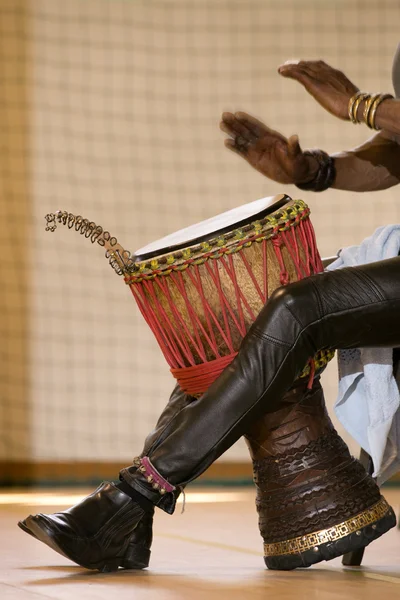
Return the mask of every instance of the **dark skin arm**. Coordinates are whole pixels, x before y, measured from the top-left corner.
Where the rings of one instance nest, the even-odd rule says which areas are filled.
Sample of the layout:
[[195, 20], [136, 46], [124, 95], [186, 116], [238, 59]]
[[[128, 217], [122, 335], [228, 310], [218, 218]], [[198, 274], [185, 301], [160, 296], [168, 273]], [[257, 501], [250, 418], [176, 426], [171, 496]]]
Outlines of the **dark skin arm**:
[[334, 154], [336, 170], [336, 178], [332, 187], [336, 189], [361, 192], [383, 190], [397, 185], [400, 181], [400, 145], [385, 131], [380, 131], [363, 144], [355, 149]]
[[[314, 158], [304, 155], [297, 136], [292, 136], [288, 139], [278, 132], [271, 129], [253, 117], [244, 113], [223, 113], [221, 129], [231, 137], [224, 142], [226, 146], [243, 157], [255, 168], [268, 177], [280, 183], [302, 183], [313, 180], [319, 165]], [[337, 174], [333, 188], [354, 191], [373, 191], [386, 189], [400, 182], [400, 101], [385, 100], [379, 107], [376, 114], [376, 124], [384, 129], [357, 148], [334, 155]], [[296, 63], [287, 63], [279, 68], [280, 75], [299, 81], [316, 100], [333, 115], [343, 120], [350, 120], [347, 113], [349, 100], [359, 89], [343, 74], [321, 61], [313, 62], [300, 61]], [[361, 117], [363, 108], [361, 105], [358, 113]]]
[[[349, 121], [348, 104], [350, 99], [360, 89], [351, 82], [344, 74], [328, 65], [323, 61], [290, 61], [279, 67], [278, 71], [282, 76], [293, 79], [301, 83], [320, 105], [333, 115], [343, 120]], [[400, 99], [387, 99], [378, 106], [376, 117], [376, 125], [393, 137], [400, 136]], [[358, 111], [359, 121], [363, 111], [364, 103], [362, 103]]]
[[381, 129], [387, 131], [397, 136], [400, 141], [400, 100], [396, 99], [386, 99], [378, 108], [376, 114], [376, 125]]

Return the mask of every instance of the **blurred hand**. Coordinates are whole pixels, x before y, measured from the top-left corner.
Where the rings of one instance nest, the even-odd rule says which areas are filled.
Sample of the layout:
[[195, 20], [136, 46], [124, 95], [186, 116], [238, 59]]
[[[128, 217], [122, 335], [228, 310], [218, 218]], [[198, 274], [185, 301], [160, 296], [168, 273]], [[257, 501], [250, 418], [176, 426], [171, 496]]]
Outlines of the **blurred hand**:
[[264, 124], [248, 114], [241, 112], [233, 114], [225, 111], [222, 116], [220, 128], [231, 137], [225, 140], [225, 146], [246, 159], [249, 164], [264, 175], [279, 183], [285, 184], [302, 183], [312, 180], [319, 166], [312, 157], [304, 155], [300, 147], [297, 135], [293, 135], [288, 139], [278, 132], [271, 129]]
[[321, 106], [333, 115], [344, 120], [349, 120], [348, 111], [348, 105], [351, 98], [359, 89], [341, 72], [329, 66], [323, 61], [289, 61], [279, 67], [278, 71], [282, 76], [294, 79], [301, 83], [305, 88]]

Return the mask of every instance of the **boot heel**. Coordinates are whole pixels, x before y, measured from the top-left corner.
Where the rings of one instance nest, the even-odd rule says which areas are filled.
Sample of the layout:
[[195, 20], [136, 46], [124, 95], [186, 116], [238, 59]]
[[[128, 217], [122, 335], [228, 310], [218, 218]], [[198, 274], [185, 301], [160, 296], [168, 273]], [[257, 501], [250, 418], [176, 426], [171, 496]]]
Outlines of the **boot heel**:
[[124, 557], [120, 565], [123, 569], [144, 569], [148, 567], [150, 560], [151, 550], [139, 544], [130, 543]]
[[91, 566], [87, 567], [90, 568], [96, 569], [103, 573], [108, 573], [113, 572], [118, 570], [120, 565], [120, 560], [116, 559], [109, 559], [104, 564]]

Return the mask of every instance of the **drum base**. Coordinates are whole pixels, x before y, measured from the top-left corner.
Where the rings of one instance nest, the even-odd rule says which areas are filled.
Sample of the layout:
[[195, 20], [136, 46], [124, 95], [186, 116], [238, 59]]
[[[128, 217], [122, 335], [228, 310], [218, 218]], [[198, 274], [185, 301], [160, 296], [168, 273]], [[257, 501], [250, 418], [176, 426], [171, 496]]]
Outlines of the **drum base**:
[[265, 562], [268, 568], [287, 570], [309, 566], [323, 560], [328, 560], [364, 547], [396, 524], [395, 516], [372, 477], [367, 474], [362, 464], [351, 456], [346, 445], [335, 430], [326, 411], [322, 388], [317, 377], [309, 390], [305, 381], [298, 381], [283, 397], [278, 409], [266, 414], [256, 422], [246, 436], [253, 462], [254, 479], [257, 490], [257, 505], [260, 532], [264, 542]]
[[[265, 544], [266, 548], [273, 552], [275, 547], [276, 552], [285, 552], [285, 548], [289, 550], [287, 554], [273, 555], [266, 555], [264, 559], [266, 566], [272, 570], [292, 570], [298, 568], [305, 568], [322, 561], [328, 561], [347, 553], [356, 551], [363, 548], [396, 525], [396, 518], [392, 509], [383, 498], [378, 503], [370, 509], [361, 513], [354, 518], [325, 530], [276, 544]], [[374, 512], [384, 514], [376, 520], [345, 535], [340, 535], [353, 523], [367, 521], [373, 517]], [[301, 551], [300, 546], [314, 544], [312, 548]], [[329, 539], [329, 537], [338, 536], [336, 540]], [[327, 537], [330, 541], [323, 542]]]

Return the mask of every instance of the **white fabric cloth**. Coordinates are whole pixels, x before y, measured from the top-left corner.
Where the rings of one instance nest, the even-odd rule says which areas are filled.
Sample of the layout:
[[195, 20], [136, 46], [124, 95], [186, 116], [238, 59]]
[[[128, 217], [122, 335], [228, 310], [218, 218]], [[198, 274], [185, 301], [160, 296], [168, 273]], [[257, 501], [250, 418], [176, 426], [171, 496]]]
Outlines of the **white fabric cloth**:
[[[400, 469], [400, 376], [396, 379], [393, 369], [393, 348], [369, 348], [368, 349], [338, 350], [339, 384], [338, 397], [335, 404], [335, 412], [339, 420], [356, 441], [372, 456], [374, 467], [374, 473], [380, 485]], [[354, 246], [341, 250], [338, 259], [329, 266], [328, 270], [374, 262], [398, 256], [400, 249], [400, 225], [390, 225], [377, 229], [372, 236], [364, 240], [360, 246]]]

